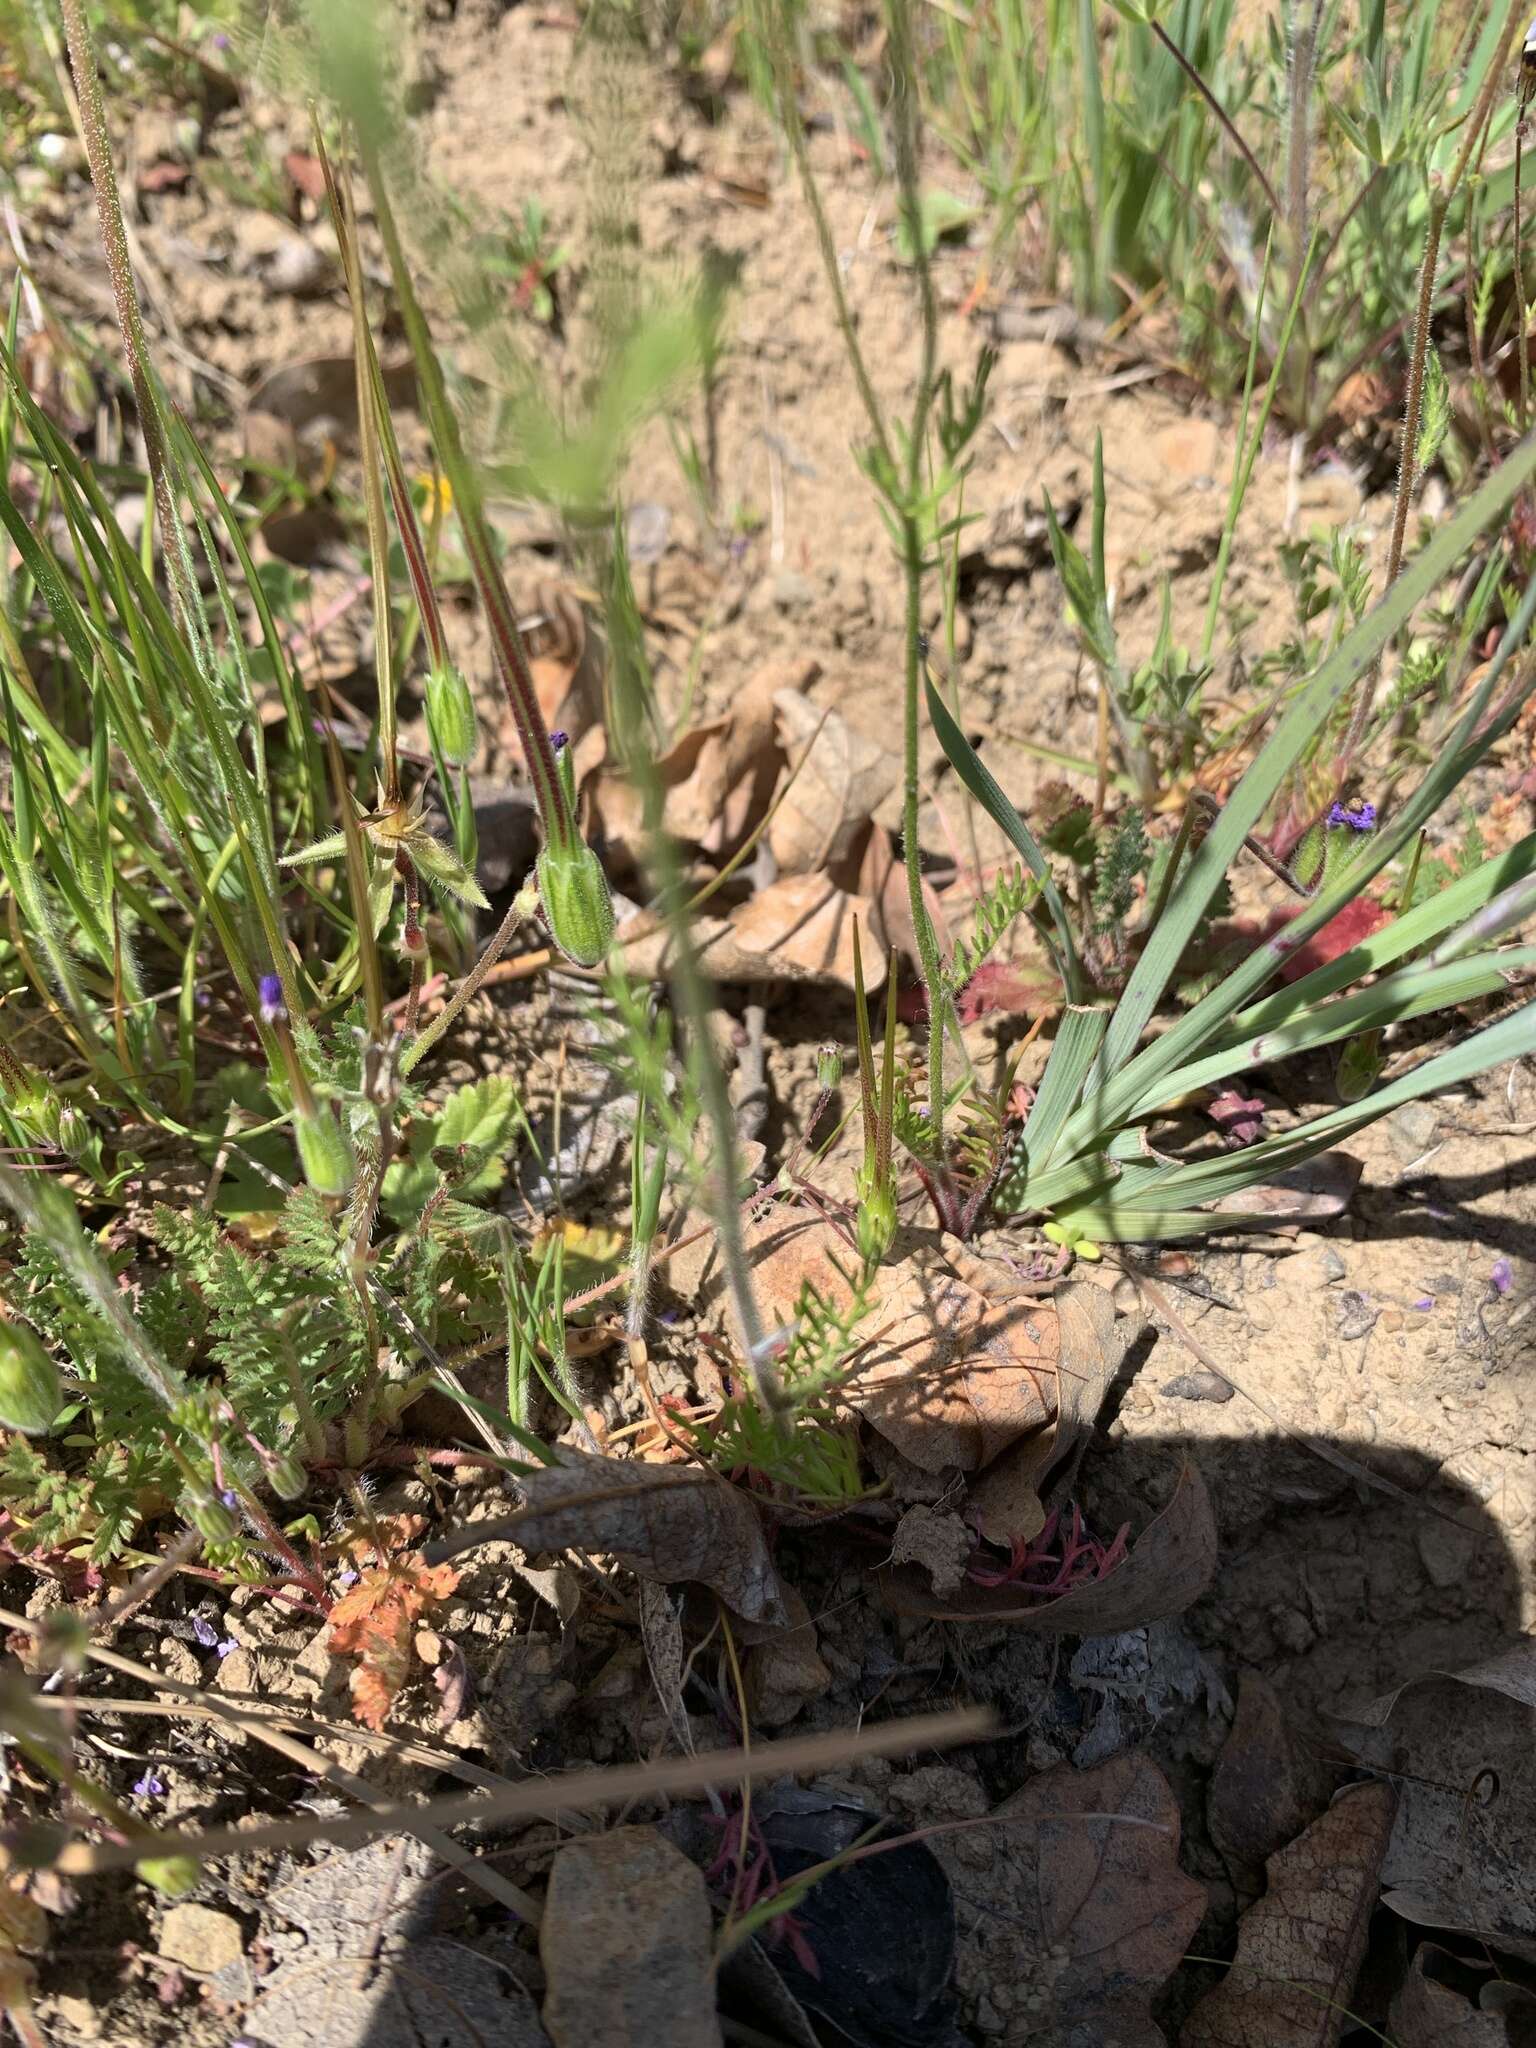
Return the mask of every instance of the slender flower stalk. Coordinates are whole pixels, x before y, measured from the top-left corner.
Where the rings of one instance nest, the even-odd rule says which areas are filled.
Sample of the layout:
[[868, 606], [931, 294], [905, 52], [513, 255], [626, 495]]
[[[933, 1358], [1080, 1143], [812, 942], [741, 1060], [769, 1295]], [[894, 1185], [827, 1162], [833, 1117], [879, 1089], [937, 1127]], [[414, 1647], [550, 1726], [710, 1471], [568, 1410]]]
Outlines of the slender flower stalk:
[[596, 965], [606, 953], [614, 931], [611, 901], [600, 864], [582, 839], [539, 704], [529, 665], [473, 467], [466, 456], [426, 318], [417, 299], [379, 161], [365, 146], [364, 159], [380, 228], [415, 361], [428, 424], [450, 487], [472, 573], [486, 614], [497, 663], [528, 770], [545, 837], [536, 872], [544, 911], [556, 944], [580, 965]]
[[185, 530], [177, 508], [177, 475], [168, 416], [153, 368], [131, 263], [121, 199], [107, 132], [104, 97], [83, 0], [60, 0], [86, 155], [91, 176], [116, 313], [123, 340], [177, 619], [206, 674], [213, 670], [212, 652]]

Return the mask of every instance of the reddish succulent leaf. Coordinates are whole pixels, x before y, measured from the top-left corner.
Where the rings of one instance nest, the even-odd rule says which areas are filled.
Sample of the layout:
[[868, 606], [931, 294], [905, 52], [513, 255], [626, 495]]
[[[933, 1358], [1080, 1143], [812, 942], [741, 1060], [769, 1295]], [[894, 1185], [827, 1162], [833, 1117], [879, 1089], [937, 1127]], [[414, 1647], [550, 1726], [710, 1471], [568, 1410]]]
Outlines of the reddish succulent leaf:
[[[1316, 932], [1289, 956], [1280, 971], [1282, 979], [1288, 983], [1336, 960], [1392, 921], [1392, 914], [1374, 898], [1362, 896], [1355, 899]], [[1295, 913], [1280, 913], [1271, 921], [1268, 936], [1283, 928]]]
[[1206, 1590], [1214, 1573], [1218, 1549], [1214, 1517], [1208, 1493], [1195, 1466], [1185, 1464], [1170, 1504], [1133, 1540], [1128, 1557], [1105, 1576], [1045, 1602], [1027, 1598], [1013, 1585], [982, 1586], [969, 1580], [959, 1594], [940, 1600], [916, 1571], [889, 1567], [879, 1575], [881, 1593], [896, 1611], [952, 1621], [1005, 1622], [1046, 1633], [1113, 1634], [1181, 1613]]

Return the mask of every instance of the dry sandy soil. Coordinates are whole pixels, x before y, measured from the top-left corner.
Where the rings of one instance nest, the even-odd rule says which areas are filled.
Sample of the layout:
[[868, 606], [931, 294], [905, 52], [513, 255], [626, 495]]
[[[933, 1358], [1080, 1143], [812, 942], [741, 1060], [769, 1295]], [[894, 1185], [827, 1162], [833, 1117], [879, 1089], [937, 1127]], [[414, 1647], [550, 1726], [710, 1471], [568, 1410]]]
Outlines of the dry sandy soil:
[[[1331, 1224], [1204, 1251], [1166, 1297], [1216, 1373], [1155, 1314], [1116, 1388], [1086, 1469], [1092, 1495], [1157, 1499], [1185, 1453], [1198, 1460], [1215, 1499], [1223, 1556], [1213, 1592], [1141, 1643], [1139, 1668], [1096, 1675], [1000, 1628], [945, 1633], [867, 1613], [851, 1566], [802, 1558], [800, 1574], [832, 1685], [805, 1707], [807, 1725], [835, 1727], [877, 1697], [916, 1706], [940, 1683], [1001, 1704], [1013, 1732], [984, 1765], [869, 1769], [861, 1781], [899, 1815], [935, 1820], [981, 1811], [1048, 1764], [1097, 1762], [1140, 1739], [1168, 1772], [1182, 1802], [1186, 1863], [1212, 1890], [1196, 1953], [1229, 1937], [1239, 1891], [1206, 1826], [1206, 1791], [1243, 1673], [1256, 1668], [1326, 1756], [1330, 1713], [1433, 1671], [1457, 1670], [1536, 1626], [1536, 1467], [1527, 1420], [1536, 1335], [1536, 1075], [1512, 1070], [1391, 1118], [1351, 1146], [1365, 1170], [1350, 1211]], [[853, 447], [861, 425], [799, 192], [767, 126], [739, 93], [709, 119], [660, 71], [646, 78], [627, 144], [638, 167], [638, 262], [659, 279], [684, 274], [710, 246], [740, 266], [718, 396], [718, 525], [705, 516], [661, 432], [635, 451], [630, 492], [655, 543], [643, 593], [663, 700], [677, 705], [693, 669], [703, 712], [727, 711], [744, 680], [770, 661], [814, 661], [813, 699], [889, 748], [900, 671], [899, 579]], [[1021, 806], [1050, 771], [1016, 742], [1091, 751], [1096, 712], [1041, 535], [1044, 492], [1070, 520], [1083, 504], [1095, 434], [1104, 434], [1118, 618], [1133, 659], [1152, 646], [1161, 576], [1171, 577], [1177, 635], [1195, 639], [1225, 505], [1234, 426], [1225, 410], [1146, 363], [1133, 336], [1114, 349], [1051, 328], [1024, 288], [976, 293], [977, 255], [949, 246], [939, 256], [943, 360], [963, 380], [985, 344], [997, 346], [991, 414], [968, 488], [957, 669], [968, 728]], [[233, 448], [246, 400], [275, 369], [347, 350], [348, 320], [311, 203], [289, 225], [221, 190], [207, 166], [307, 149], [303, 114], [261, 98], [219, 119], [186, 181], [139, 192], [137, 228], [180, 395], [233, 422], [217, 430]], [[534, 194], [578, 250], [592, 203], [591, 141], [570, 109], [574, 25], [554, 8], [467, 3], [424, 25], [413, 62], [431, 175], [471, 203], [516, 211]], [[222, 1962], [169, 1957], [164, 1926], [127, 1899], [93, 1930], [90, 1997], [55, 1970], [50, 2039], [144, 2043], [315, 2038], [299, 2007], [242, 2026], [254, 1964], [275, 1969], [317, 1935], [326, 1915], [289, 1866], [198, 1895], [245, 1936]], [[656, 1723], [632, 1636], [611, 1617], [565, 1635], [504, 1565], [464, 1585], [464, 1639], [481, 1665], [481, 1708], [445, 1738], [457, 1751], [534, 1767], [630, 1755]], [[908, 277], [892, 253], [892, 199], [831, 125], [813, 139], [859, 330], [882, 397], [900, 412], [917, 347]], [[124, 1633], [124, 1647], [187, 1682], [336, 1709], [339, 1679], [309, 1637], [245, 1606], [220, 1621], [239, 1645], [212, 1668], [177, 1623]], [[943, 1852], [962, 1910], [962, 2039], [1030, 2040], [1007, 1944], [985, 1930], [1001, 1875], [979, 1849]], [[1292, 608], [1274, 553], [1288, 504], [1289, 448], [1266, 447], [1239, 530], [1230, 595], [1248, 657], [1290, 628]], [[186, 1725], [133, 1722], [118, 1740], [168, 1758], [162, 1815], [196, 1817], [214, 1794], [292, 1768]], [[101, 326], [107, 297], [79, 184], [33, 189], [24, 225], [60, 309]], [[797, 1135], [815, 1042], [852, 1036], [845, 1002], [802, 994], [769, 1007], [770, 1151]], [[357, 554], [345, 540], [308, 531], [270, 536], [314, 564], [317, 602], [336, 599], [341, 621], [322, 636], [330, 677], [366, 700]], [[1300, 527], [1348, 522], [1380, 552], [1387, 510], [1363, 448], [1310, 464], [1299, 485]], [[479, 1007], [454, 1055], [471, 1073], [502, 1058], [549, 1059], [519, 983]], [[510, 505], [511, 573], [527, 606], [560, 570], [553, 534]], [[564, 330], [525, 329], [528, 346], [574, 377], [585, 347], [581, 265], [560, 281]], [[924, 845], [942, 852], [966, 831], [955, 786], [926, 738]], [[408, 2041], [405, 2020], [336, 2015], [326, 2043]], [[537, 1878], [555, 1839], [546, 1827], [508, 1841], [505, 1869]], [[150, 112], [125, 137], [131, 167], [159, 161], [165, 117]], [[1489, 790], [1497, 830], [1530, 829], [1530, 807]], [[370, 1899], [399, 1877], [383, 1865], [352, 1877]], [[535, 1983], [506, 1936], [492, 1960]], [[1200, 1980], [1191, 1970], [1164, 2013], [1175, 2020]], [[431, 1503], [408, 1481], [387, 1498], [403, 1508]], [[386, 1766], [360, 1748], [350, 1761], [387, 1784]], [[124, 1986], [120, 1943], [138, 1959]]]

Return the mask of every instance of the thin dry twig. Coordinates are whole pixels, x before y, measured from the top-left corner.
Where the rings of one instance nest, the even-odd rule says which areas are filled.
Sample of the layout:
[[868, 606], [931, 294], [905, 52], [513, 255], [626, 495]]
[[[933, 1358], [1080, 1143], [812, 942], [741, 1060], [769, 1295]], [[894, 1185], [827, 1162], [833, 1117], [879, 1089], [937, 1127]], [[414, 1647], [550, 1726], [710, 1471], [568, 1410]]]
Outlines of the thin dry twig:
[[987, 1708], [964, 1708], [898, 1719], [854, 1732], [808, 1736], [755, 1747], [750, 1754], [737, 1747], [699, 1757], [579, 1771], [520, 1785], [482, 1797], [446, 1796], [416, 1804], [378, 1806], [357, 1815], [147, 1834], [133, 1842], [69, 1843], [58, 1852], [52, 1867], [64, 1876], [90, 1875], [131, 1866], [145, 1859], [185, 1855], [205, 1859], [319, 1842], [354, 1845], [381, 1834], [546, 1816], [549, 1812], [618, 1804], [635, 1797], [693, 1793], [741, 1779], [816, 1772], [872, 1757], [906, 1755], [986, 1739], [997, 1730], [996, 1716]]

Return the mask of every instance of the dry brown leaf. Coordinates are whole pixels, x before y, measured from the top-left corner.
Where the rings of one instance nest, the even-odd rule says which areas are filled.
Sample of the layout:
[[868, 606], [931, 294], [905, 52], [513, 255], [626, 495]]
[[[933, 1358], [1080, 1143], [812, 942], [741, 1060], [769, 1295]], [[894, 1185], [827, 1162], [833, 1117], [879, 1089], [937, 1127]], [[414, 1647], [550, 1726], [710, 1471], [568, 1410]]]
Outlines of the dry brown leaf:
[[1526, 1637], [1516, 1647], [1455, 1674], [1432, 1672], [1388, 1695], [1345, 1710], [1343, 1740], [1364, 1763], [1401, 1773], [1402, 1795], [1383, 1873], [1383, 1904], [1418, 1926], [1459, 1930], [1536, 1963], [1536, 1890], [1529, 1876], [1536, 1863], [1536, 1638]]
[[[893, 838], [883, 825], [874, 823], [861, 856], [855, 887], [870, 902], [871, 930], [889, 952], [899, 952], [915, 962], [919, 956], [911, 910], [908, 880], [904, 862], [899, 858]], [[942, 901], [926, 878], [922, 884], [925, 903], [937, 931], [944, 931], [948, 925]]]
[[869, 906], [863, 898], [846, 893], [820, 875], [788, 875], [755, 893], [732, 918], [731, 935], [738, 954], [758, 959], [775, 980], [832, 982], [853, 989], [854, 920], [864, 927], [863, 964], [865, 987], [872, 993], [883, 984], [887, 969], [886, 953], [869, 932]]
[[686, 1754], [694, 1753], [692, 1733], [683, 1699], [686, 1657], [681, 1621], [671, 1594], [657, 1581], [642, 1577], [640, 1584], [640, 1615], [642, 1640], [653, 1686], [679, 1747]]
[[971, 1504], [979, 1512], [981, 1531], [991, 1541], [1005, 1544], [1034, 1536], [1044, 1525], [1047, 1514], [1038, 1491], [1048, 1472], [1052, 1473], [1052, 1493], [1065, 1495], [1109, 1389], [1120, 1370], [1135, 1329], [1131, 1319], [1117, 1317], [1110, 1296], [1090, 1281], [1071, 1281], [1049, 1298], [1061, 1325], [1056, 1418], [1052, 1431], [1021, 1439], [1004, 1452], [971, 1486]]
[[911, 1262], [883, 1284], [876, 1316], [887, 1331], [849, 1389], [848, 1398], [866, 1420], [911, 1461], [929, 1472], [952, 1467], [977, 1473], [1022, 1436], [1040, 1437], [1050, 1432], [1056, 1416], [1062, 1326], [1054, 1303], [1024, 1299], [994, 1304], [950, 1271], [921, 1272]]
[[1127, 1557], [1104, 1576], [1050, 1600], [1029, 1599], [1017, 1586], [968, 1584], [950, 1599], [937, 1598], [916, 1573], [890, 1568], [880, 1574], [881, 1593], [897, 1611], [950, 1621], [1006, 1622], [1019, 1627], [1052, 1633], [1113, 1634], [1181, 1613], [1206, 1590], [1214, 1574], [1219, 1546], [1208, 1492], [1195, 1466], [1185, 1463], [1168, 1506], [1132, 1542]]
[[1279, 1229], [1291, 1224], [1314, 1225], [1342, 1214], [1351, 1203], [1363, 1173], [1363, 1163], [1347, 1153], [1331, 1153], [1289, 1171], [1270, 1181], [1221, 1199], [1211, 1205], [1214, 1211], [1264, 1215]]
[[805, 876], [839, 866], [851, 855], [860, 833], [899, 779], [899, 761], [870, 739], [852, 730], [838, 712], [813, 704], [798, 690], [779, 690], [773, 699], [780, 745], [791, 761], [801, 764], [769, 827], [768, 842], [781, 873]]
[[540, 1933], [540, 1952], [548, 1983], [541, 2018], [555, 2048], [718, 2048], [723, 2041], [715, 2001], [711, 1911], [703, 1873], [651, 1826], [629, 1826], [567, 1842], [554, 1858]]
[[1237, 1952], [1227, 1976], [1192, 2012], [1180, 2034], [1180, 2048], [1335, 2048], [1344, 2027], [1378, 1895], [1381, 1868], [1392, 1828], [1396, 1794], [1386, 1784], [1366, 1784], [1347, 1789], [1303, 1835], [1268, 1860], [1266, 1895], [1247, 1910], [1239, 1924]]
[[1324, 1807], [1326, 1795], [1320, 1772], [1305, 1745], [1297, 1740], [1291, 1720], [1273, 1687], [1259, 1672], [1249, 1670], [1241, 1676], [1235, 1719], [1214, 1771], [1208, 1801], [1208, 1822], [1212, 1838], [1240, 1882], [1252, 1891], [1267, 1859], [1297, 1837]]
[[1012, 1824], [998, 1831], [1019, 1881], [1008, 1889], [1007, 1910], [1021, 1917], [1031, 1947], [1050, 1971], [1042, 1974], [1042, 1990], [1050, 2000], [1049, 2014], [1029, 2036], [1041, 2048], [1164, 2048], [1165, 2038], [1150, 2016], [1150, 2000], [1179, 1963], [1206, 1909], [1206, 1890], [1179, 1868], [1180, 1808], [1160, 1770], [1145, 1756], [1129, 1753], [1086, 1773], [1065, 1764], [1043, 1772], [994, 1811]]
[[784, 1591], [772, 1562], [756, 1510], [744, 1495], [707, 1471], [601, 1457], [561, 1448], [553, 1465], [521, 1477], [519, 1484], [528, 1506], [484, 1541], [497, 1540], [503, 1533], [530, 1552], [582, 1549], [610, 1555], [640, 1576], [665, 1584], [699, 1583], [710, 1587], [733, 1611], [749, 1620], [787, 1625], [790, 1617]]
[[[268, 374], [249, 396], [249, 410], [270, 414], [287, 423], [297, 434], [325, 424], [348, 436], [355, 435], [358, 421], [356, 368], [350, 353], [343, 355], [309, 358], [281, 365]], [[407, 357], [381, 365], [386, 397], [393, 412], [414, 406], [416, 384], [414, 362]]]
[[[679, 736], [655, 766], [666, 795], [666, 825], [676, 838], [718, 857], [736, 848], [767, 813], [783, 759], [775, 737], [774, 706], [779, 695], [808, 687], [821, 672], [813, 660], [771, 664], [757, 671], [733, 697], [729, 713], [698, 724]], [[638, 863], [643, 825], [643, 802], [629, 778], [611, 762], [589, 773], [582, 785], [592, 824], [612, 848]]]
[[[1454, 1983], [1465, 1974], [1465, 1965], [1432, 1944], [1416, 1950], [1407, 1979], [1392, 2000], [1388, 2020], [1395, 2048], [1515, 2048], [1518, 2041], [1529, 2040], [1536, 2013], [1536, 1997], [1525, 1993], [1526, 2005], [1500, 2011], [1472, 2005]], [[1498, 1997], [1502, 1991], [1496, 1980], [1482, 1988]], [[1517, 2036], [1512, 2020], [1524, 2022], [1524, 2031]]]

